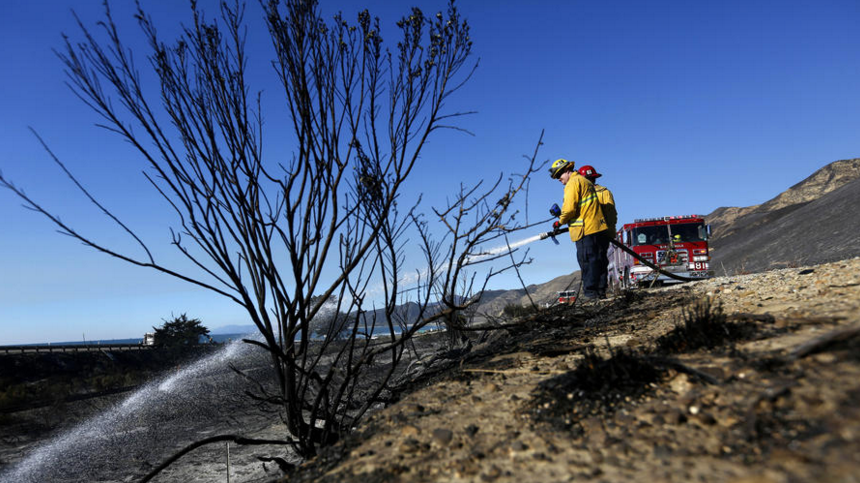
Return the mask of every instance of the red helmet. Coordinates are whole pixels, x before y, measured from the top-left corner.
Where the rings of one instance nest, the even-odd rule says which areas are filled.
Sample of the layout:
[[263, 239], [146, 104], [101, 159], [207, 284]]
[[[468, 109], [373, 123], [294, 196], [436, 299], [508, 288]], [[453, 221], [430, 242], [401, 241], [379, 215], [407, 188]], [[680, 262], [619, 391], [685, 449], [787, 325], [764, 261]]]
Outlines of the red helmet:
[[598, 173], [592, 166], [588, 165], [583, 165], [578, 171], [581, 176], [588, 178], [597, 178], [603, 176]]

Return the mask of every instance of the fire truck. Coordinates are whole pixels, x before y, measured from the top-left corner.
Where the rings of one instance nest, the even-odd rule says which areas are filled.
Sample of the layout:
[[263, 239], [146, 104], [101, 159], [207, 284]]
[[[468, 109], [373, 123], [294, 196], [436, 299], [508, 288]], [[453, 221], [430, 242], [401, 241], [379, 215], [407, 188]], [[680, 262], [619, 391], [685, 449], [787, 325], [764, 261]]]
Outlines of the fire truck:
[[578, 295], [578, 290], [567, 290], [565, 291], [561, 291], [557, 292], [558, 294], [557, 300], [559, 304], [574, 304]]
[[[697, 215], [683, 215], [658, 218], [637, 219], [632, 223], [625, 224], [616, 234], [616, 240], [644, 259], [666, 271], [682, 277], [702, 279], [713, 277], [714, 273], [710, 266], [710, 256], [708, 244], [710, 226], [705, 224], [704, 217]], [[672, 283], [679, 283], [679, 281], [659, 273], [617, 247], [610, 245], [608, 254], [609, 262], [609, 282], [613, 288], [633, 288], [639, 286], [653, 286]]]

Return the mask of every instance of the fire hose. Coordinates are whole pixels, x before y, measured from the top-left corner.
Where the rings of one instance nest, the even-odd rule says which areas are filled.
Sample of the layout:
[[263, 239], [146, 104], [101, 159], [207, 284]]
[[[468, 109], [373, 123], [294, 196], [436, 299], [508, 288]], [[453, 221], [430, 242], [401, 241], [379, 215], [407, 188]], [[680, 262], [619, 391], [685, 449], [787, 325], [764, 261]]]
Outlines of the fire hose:
[[[670, 278], [681, 281], [697, 281], [702, 279], [696, 278], [692, 278], [680, 276], [670, 272], [668, 272], [637, 254], [632, 250], [611, 237], [610, 242], [618, 248], [637, 259], [644, 265]], [[553, 231], [540, 234], [540, 240], [551, 238], [557, 243], [555, 236], [569, 232], [569, 227], [560, 227]]]

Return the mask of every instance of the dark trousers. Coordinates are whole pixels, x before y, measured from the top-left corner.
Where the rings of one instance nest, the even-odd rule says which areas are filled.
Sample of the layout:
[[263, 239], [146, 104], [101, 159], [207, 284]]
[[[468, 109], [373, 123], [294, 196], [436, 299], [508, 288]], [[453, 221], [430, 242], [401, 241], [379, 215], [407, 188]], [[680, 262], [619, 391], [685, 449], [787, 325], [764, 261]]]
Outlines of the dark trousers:
[[575, 243], [578, 261], [580, 268], [583, 287], [582, 297], [587, 298], [605, 297], [607, 288], [607, 274], [608, 260], [607, 253], [610, 240], [607, 230], [599, 233], [587, 235]]

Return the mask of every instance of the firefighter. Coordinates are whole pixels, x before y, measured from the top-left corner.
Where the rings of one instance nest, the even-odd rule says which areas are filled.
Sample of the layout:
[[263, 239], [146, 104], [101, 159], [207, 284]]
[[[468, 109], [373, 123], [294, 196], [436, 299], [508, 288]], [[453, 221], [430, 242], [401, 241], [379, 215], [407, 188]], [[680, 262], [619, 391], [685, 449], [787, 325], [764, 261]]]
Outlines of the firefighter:
[[596, 179], [602, 176], [596, 169], [589, 165], [584, 165], [578, 170], [579, 174], [591, 182], [594, 186], [597, 197], [608, 226], [607, 237], [600, 237], [602, 259], [601, 262], [601, 273], [598, 291], [601, 298], [605, 298], [608, 284], [608, 265], [609, 261], [607, 255], [610, 238], [614, 237], [616, 232], [617, 212], [613, 195], [607, 187], [596, 184]]
[[[563, 159], [559, 159], [554, 162], [549, 170], [552, 178], [557, 179], [564, 184], [564, 198], [558, 221], [554, 222], [553, 229], [557, 230], [560, 226], [569, 225], [570, 238], [576, 244], [577, 258], [580, 267], [583, 286], [581, 297], [587, 299], [605, 298], [605, 289], [606, 266], [603, 262], [606, 258], [606, 248], [609, 242], [603, 240], [609, 236], [608, 226], [601, 208], [593, 183], [578, 173], [574, 168], [574, 162]], [[601, 294], [601, 276], [604, 281]]]

